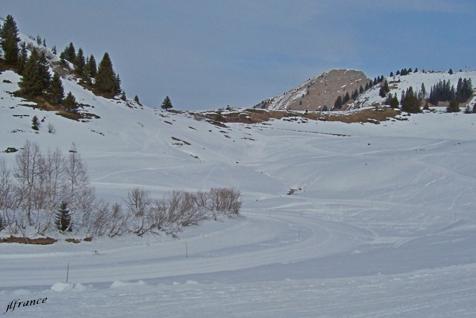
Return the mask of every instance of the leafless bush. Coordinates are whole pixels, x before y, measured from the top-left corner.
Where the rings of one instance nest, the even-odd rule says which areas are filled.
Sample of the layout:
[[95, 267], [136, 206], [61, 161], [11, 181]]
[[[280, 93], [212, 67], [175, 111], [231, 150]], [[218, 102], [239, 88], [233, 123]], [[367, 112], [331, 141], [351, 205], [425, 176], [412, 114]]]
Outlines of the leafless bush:
[[215, 211], [221, 212], [227, 215], [238, 215], [241, 207], [240, 195], [241, 195], [239, 191], [229, 188], [212, 188], [210, 191], [211, 202], [212, 204], [211, 208]]

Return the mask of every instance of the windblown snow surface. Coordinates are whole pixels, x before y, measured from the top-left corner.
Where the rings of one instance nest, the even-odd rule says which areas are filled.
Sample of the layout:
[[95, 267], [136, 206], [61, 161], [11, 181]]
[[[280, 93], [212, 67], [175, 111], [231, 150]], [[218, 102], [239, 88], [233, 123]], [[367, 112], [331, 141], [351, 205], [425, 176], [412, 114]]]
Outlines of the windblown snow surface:
[[[159, 197], [173, 190], [204, 190], [218, 186], [234, 186], [243, 194], [242, 218], [212, 221], [185, 230], [178, 238], [149, 236], [142, 238], [128, 236], [115, 239], [98, 239], [89, 243], [73, 244], [62, 242], [48, 246], [0, 244], [0, 311], [4, 312], [11, 301], [49, 297], [45, 304], [9, 312], [4, 316], [17, 317], [378, 317], [476, 317], [476, 115], [436, 113], [412, 115], [408, 121], [390, 121], [380, 124], [348, 124], [332, 122], [311, 122], [303, 123], [280, 121], [254, 125], [231, 124], [229, 128], [217, 127], [186, 114], [173, 114], [146, 108], [130, 108], [123, 102], [96, 97], [71, 81], [64, 80], [65, 89], [72, 92], [80, 102], [95, 107], [88, 110], [102, 117], [86, 123], [75, 122], [50, 113], [20, 105], [25, 103], [7, 93], [17, 89], [18, 76], [10, 71], [0, 74], [0, 148], [19, 147], [27, 140], [39, 143], [44, 150], [58, 147], [66, 152], [74, 141], [88, 166], [90, 177], [99, 197], [108, 200], [122, 200], [130, 188], [140, 186]], [[38, 135], [31, 130], [31, 115], [44, 119]], [[14, 164], [14, 154], [0, 153], [10, 166]], [[70, 263], [69, 283], [65, 284], [65, 267]], [[49, 134], [46, 127], [51, 122], [57, 133]], [[290, 188], [303, 189], [290, 196], [286, 195]]]

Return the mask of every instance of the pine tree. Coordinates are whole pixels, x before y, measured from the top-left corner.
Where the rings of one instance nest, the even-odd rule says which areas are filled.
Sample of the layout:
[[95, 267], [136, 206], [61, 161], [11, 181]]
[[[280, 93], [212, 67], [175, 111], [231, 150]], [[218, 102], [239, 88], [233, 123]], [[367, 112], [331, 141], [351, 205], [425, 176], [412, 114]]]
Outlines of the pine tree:
[[411, 87], [409, 88], [408, 88], [403, 97], [401, 102], [402, 104], [402, 110], [409, 113], [420, 113], [421, 111], [420, 105], [422, 101], [418, 99], [417, 95], [414, 91], [412, 87]]
[[76, 100], [74, 96], [71, 92], [69, 92], [63, 102], [64, 107], [68, 110], [71, 111], [75, 111], [77, 108], [77, 104]]
[[85, 68], [85, 70], [87, 74], [90, 78], [95, 78], [97, 74], [97, 67], [95, 58], [92, 54], [88, 59]]
[[20, 47], [20, 51], [18, 59], [18, 70], [19, 74], [23, 74], [23, 73], [25, 66], [26, 63], [28, 59], [27, 49], [26, 48], [26, 44], [24, 43], [22, 43]]
[[424, 83], [421, 84], [420, 95], [420, 99], [426, 99], [427, 93], [426, 88]]
[[38, 65], [39, 75], [41, 80], [42, 90], [43, 92], [49, 88], [51, 77], [49, 70], [49, 65], [45, 54], [42, 52], [43, 53], [39, 54]]
[[142, 105], [139, 99], [138, 95], [135, 95], [134, 100], [137, 104], [142, 106]]
[[168, 97], [170, 96], [166, 96], [162, 103], [161, 108], [165, 110], [169, 110], [169, 109], [173, 108], [173, 106], [170, 98]]
[[19, 83], [20, 89], [19, 91], [20, 95], [27, 97], [34, 97], [42, 95], [44, 88], [45, 90], [44, 83], [41, 77], [41, 72], [39, 64], [39, 60], [40, 58], [37, 50], [35, 48], [31, 54], [25, 65], [22, 78]]
[[390, 90], [389, 87], [388, 82], [385, 80], [380, 89], [379, 94], [381, 98], [385, 97]]
[[121, 80], [119, 74], [117, 74], [115, 78], [115, 85], [116, 89], [115, 92], [116, 95], [122, 92], [124, 97], [125, 97], [125, 93], [123, 92], [122, 91], [120, 87], [121, 87]]
[[359, 94], [363, 94], [364, 92], [364, 87], [361, 85], [359, 89]]
[[83, 51], [80, 47], [79, 49], [75, 59], [74, 63], [73, 63], [75, 67], [75, 73], [82, 78], [84, 78], [85, 72], [84, 73], [85, 64], [85, 60], [84, 56]]
[[18, 29], [16, 23], [11, 15], [8, 15], [6, 18], [4, 23], [0, 31], [0, 36], [1, 46], [3, 50], [4, 54], [5, 63], [11, 66], [17, 66], [19, 49], [18, 48], [19, 37], [18, 36]]
[[119, 77], [114, 73], [111, 60], [108, 53], [105, 53], [99, 65], [96, 77], [96, 82], [94, 86], [96, 93], [103, 95], [107, 97], [112, 97], [116, 95], [121, 91], [120, 86], [120, 81]]
[[39, 129], [40, 123], [37, 116], [33, 116], [32, 121], [32, 129], [38, 131]]
[[334, 107], [334, 109], [340, 109], [342, 107], [343, 103], [342, 97], [340, 96], [339, 95], [335, 102]]
[[72, 232], [72, 224], [71, 215], [66, 202], [62, 202], [55, 216], [55, 223], [59, 231], [63, 232], [68, 231]]
[[393, 108], [398, 108], [399, 104], [399, 102], [396, 94], [391, 98], [390, 103], [390, 107]]
[[63, 101], [64, 97], [64, 91], [60, 76], [59, 77], [58, 73], [54, 73], [53, 79], [52, 79], [49, 91], [49, 98], [52, 103], [56, 105], [61, 105]]
[[62, 58], [74, 64], [74, 63], [76, 59], [76, 50], [73, 43], [71, 41], [70, 43], [65, 49], [62, 53], [62, 56], [59, 56]]
[[347, 91], [344, 97], [343, 102], [345, 104], [349, 102], [350, 100], [350, 96], [348, 92]]

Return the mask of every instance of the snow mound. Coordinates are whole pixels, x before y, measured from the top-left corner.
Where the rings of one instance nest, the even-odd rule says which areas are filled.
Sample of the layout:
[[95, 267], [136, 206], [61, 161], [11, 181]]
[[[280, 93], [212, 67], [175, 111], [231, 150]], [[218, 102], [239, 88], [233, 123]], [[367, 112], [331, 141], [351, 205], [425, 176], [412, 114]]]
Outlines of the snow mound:
[[70, 283], [58, 282], [53, 285], [52, 285], [50, 289], [55, 292], [62, 293], [60, 292], [73, 291], [79, 291], [79, 292], [83, 291], [87, 289], [86, 286], [85, 286], [80, 283]]
[[119, 288], [133, 286], [144, 286], [146, 285], [144, 281], [140, 280], [136, 282], [126, 282], [118, 280], [119, 281], [115, 281], [111, 284], [110, 288]]

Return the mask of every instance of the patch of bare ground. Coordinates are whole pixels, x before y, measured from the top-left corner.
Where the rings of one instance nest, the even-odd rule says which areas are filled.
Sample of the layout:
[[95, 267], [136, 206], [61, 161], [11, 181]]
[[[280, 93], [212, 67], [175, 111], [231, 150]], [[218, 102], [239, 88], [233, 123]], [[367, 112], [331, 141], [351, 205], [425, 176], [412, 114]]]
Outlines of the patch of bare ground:
[[238, 112], [210, 112], [195, 114], [195, 119], [205, 119], [211, 123], [221, 127], [225, 126], [226, 123], [238, 123], [251, 124], [264, 123], [273, 119], [296, 118], [300, 118], [304, 120], [327, 121], [332, 121], [348, 123], [373, 123], [377, 124], [384, 121], [397, 117], [400, 113], [399, 109], [394, 109], [383, 107], [376, 107], [348, 112], [304, 112], [284, 111], [274, 110], [248, 109]]
[[54, 243], [58, 241], [57, 240], [53, 238], [48, 237], [31, 239], [32, 238], [23, 237], [9, 236], [11, 237], [2, 238], [0, 239], [0, 243], [17, 243], [21, 244], [42, 245], [49, 245]]

